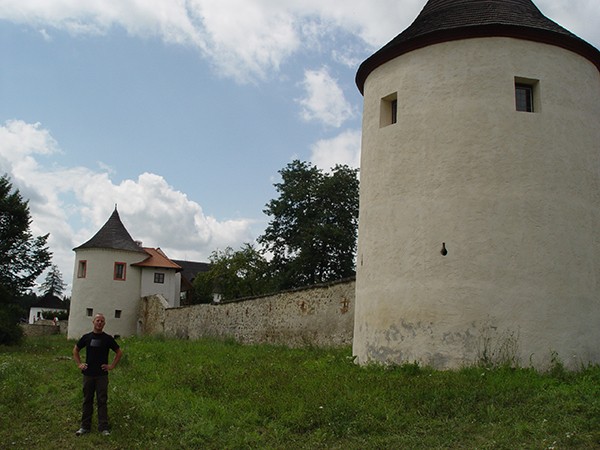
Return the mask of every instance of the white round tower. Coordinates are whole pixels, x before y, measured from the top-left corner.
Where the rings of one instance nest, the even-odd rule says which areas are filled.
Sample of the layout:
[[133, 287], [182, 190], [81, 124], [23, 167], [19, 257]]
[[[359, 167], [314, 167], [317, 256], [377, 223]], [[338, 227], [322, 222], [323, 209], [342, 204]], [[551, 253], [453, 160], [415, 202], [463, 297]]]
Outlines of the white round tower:
[[359, 363], [377, 362], [390, 363], [417, 362], [439, 368], [454, 368], [479, 362], [506, 363], [543, 368], [556, 359], [571, 368], [600, 361], [600, 51], [545, 17], [530, 0], [430, 0], [412, 25], [360, 66], [356, 82], [364, 97], [364, 104], [354, 349]]
[[149, 256], [138, 243], [134, 241], [124, 226], [115, 207], [115, 209], [109, 219], [91, 239], [74, 249], [76, 253], [68, 328], [68, 339], [77, 339], [83, 334], [91, 331], [93, 317], [98, 313], [104, 314], [107, 320], [106, 331], [112, 335], [128, 336], [136, 333], [139, 314], [139, 306], [141, 279], [141, 272], [133, 266]]

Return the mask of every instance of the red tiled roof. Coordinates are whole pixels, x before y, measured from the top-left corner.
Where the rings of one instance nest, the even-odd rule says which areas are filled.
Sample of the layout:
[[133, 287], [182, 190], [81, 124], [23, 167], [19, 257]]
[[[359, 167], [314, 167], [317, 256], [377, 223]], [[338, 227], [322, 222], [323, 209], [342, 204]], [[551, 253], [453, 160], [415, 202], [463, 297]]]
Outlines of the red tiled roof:
[[144, 267], [174, 269], [177, 271], [181, 271], [183, 268], [168, 258], [160, 248], [156, 248], [158, 249], [144, 247], [143, 249], [149, 256], [144, 260], [138, 263], [131, 264], [133, 265], [131, 266]]

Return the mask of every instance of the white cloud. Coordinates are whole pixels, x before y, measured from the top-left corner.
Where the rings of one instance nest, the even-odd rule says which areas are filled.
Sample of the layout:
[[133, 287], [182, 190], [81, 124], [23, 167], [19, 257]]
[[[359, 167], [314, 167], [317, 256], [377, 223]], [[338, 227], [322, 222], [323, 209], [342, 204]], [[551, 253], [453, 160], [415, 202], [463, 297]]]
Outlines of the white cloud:
[[52, 37], [50, 35], [46, 30], [42, 28], [43, 29], [38, 30], [40, 34], [44, 39], [44, 40], [48, 42], [52, 41]]
[[[263, 79], [278, 71], [282, 63], [301, 48], [320, 51], [337, 44], [332, 36], [339, 30], [359, 36], [370, 46], [380, 45], [397, 33], [399, 17], [402, 9], [392, 0], [380, 0], [377, 8], [362, 0], [342, 1], [291, 0], [284, 2], [269, 0], [128, 0], [92, 0], [83, 2], [78, 0], [2, 0], [0, 19], [26, 24], [41, 30], [45, 39], [50, 39], [53, 29], [64, 30], [75, 35], [108, 33], [114, 25], [125, 29], [130, 35], [138, 37], [159, 37], [168, 43], [196, 46], [210, 60], [220, 74], [244, 82]], [[339, 55], [344, 50], [335, 49]]]
[[[405, 29], [414, 19], [425, 4], [425, 0], [379, 0], [375, 3], [362, 0], [217, 0], [10, 0], [1, 0], [0, 19], [27, 24], [42, 30], [46, 40], [51, 34], [52, 28], [64, 30], [74, 34], [105, 34], [114, 26], [121, 27], [134, 37], [159, 37], [169, 43], [196, 46], [214, 65], [219, 73], [243, 82], [266, 78], [273, 72], [277, 72], [284, 61], [299, 50], [335, 52], [335, 59], [348, 63], [359, 60], [369, 52], [381, 46]], [[600, 3], [595, 0], [535, 0], [536, 5], [547, 15], [595, 45], [600, 47]], [[346, 54], [346, 42], [337, 41], [340, 31], [345, 37], [358, 36], [365, 45], [364, 55]]]
[[42, 129], [40, 123], [30, 124], [16, 120], [11, 120], [6, 122], [4, 126], [0, 128], [0, 142], [3, 148], [10, 148], [11, 152], [2, 152], [1, 156], [6, 156], [6, 162], [19, 162], [24, 157], [34, 154], [50, 154], [58, 151], [58, 145], [47, 130]]
[[534, 3], [538, 6], [542, 13], [562, 26], [600, 49], [600, 28], [598, 25], [600, 22], [600, 3], [596, 0], [577, 0], [573, 1], [555, 0], [535, 0]]
[[318, 141], [312, 146], [311, 161], [317, 166], [324, 170], [328, 170], [332, 168], [337, 164], [347, 165], [354, 168], [358, 168], [360, 164], [361, 134], [361, 130], [347, 130], [332, 139]]
[[194, 8], [191, 12], [197, 19], [195, 23], [202, 26], [197, 28], [205, 43], [206, 51], [214, 62], [219, 72], [244, 82], [250, 77], [266, 78], [269, 71], [277, 71], [281, 63], [299, 47], [300, 41], [292, 15], [282, 7], [270, 7], [259, 1], [237, 0], [222, 1], [204, 0], [192, 2]]
[[115, 25], [124, 29], [131, 35], [144, 38], [157, 36], [167, 43], [195, 46], [213, 63], [219, 73], [243, 82], [266, 78], [270, 71], [277, 71], [281, 62], [297, 49], [300, 41], [295, 28], [295, 18], [283, 7], [271, 7], [262, 1], [234, 0], [221, 1], [205, 0], [99, 0], [82, 2], [78, 0], [3, 0], [0, 10], [0, 19], [31, 25], [37, 28], [44, 27], [46, 37], [50, 36], [52, 28], [66, 31], [75, 35], [86, 34], [107, 34]]
[[43, 157], [60, 151], [58, 145], [49, 132], [39, 124], [29, 124], [22, 121], [9, 121], [0, 127], [0, 171], [8, 174], [13, 185], [28, 202], [33, 221], [31, 227], [34, 236], [50, 233], [49, 246], [54, 255], [53, 262], [58, 265], [66, 282], [70, 283], [73, 269], [73, 248], [90, 239], [106, 221], [117, 203], [121, 219], [134, 239], [143, 241], [145, 246], [160, 247], [172, 258], [206, 261], [212, 250], [229, 246], [236, 248], [245, 242], [251, 242], [253, 238], [251, 231], [252, 221], [243, 219], [238, 220], [220, 221], [203, 213], [201, 206], [168, 184], [165, 179], [156, 174], [144, 173], [135, 180], [125, 180], [119, 184], [113, 183], [106, 172], [98, 172], [82, 167], [65, 168], [57, 167], [46, 168], [43, 164]]
[[379, 0], [375, 3], [362, 0], [332, 0], [328, 1], [316, 0], [293, 0], [285, 5], [307, 20], [317, 17], [328, 22], [333, 27], [358, 36], [367, 44], [374, 47], [381, 46], [391, 39], [410, 24], [425, 4], [425, 0]]
[[339, 127], [347, 120], [353, 117], [354, 113], [352, 105], [347, 101], [342, 90], [335, 79], [330, 76], [328, 68], [324, 67], [319, 70], [309, 70], [305, 71], [304, 80], [302, 84], [305, 91], [305, 97], [298, 101], [302, 107], [301, 115], [304, 120], [309, 121], [317, 120], [329, 126]]

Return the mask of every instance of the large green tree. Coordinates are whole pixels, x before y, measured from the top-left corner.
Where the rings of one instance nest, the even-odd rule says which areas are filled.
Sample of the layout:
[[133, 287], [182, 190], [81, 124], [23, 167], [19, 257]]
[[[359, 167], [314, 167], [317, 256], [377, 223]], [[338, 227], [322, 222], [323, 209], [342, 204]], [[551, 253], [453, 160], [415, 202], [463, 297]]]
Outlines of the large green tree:
[[258, 240], [272, 256], [271, 269], [280, 289], [297, 287], [349, 277], [355, 275], [355, 257], [357, 236], [359, 187], [358, 170], [344, 165], [338, 165], [328, 174], [309, 163], [295, 160], [279, 171], [282, 181], [274, 185], [280, 197], [270, 201], [266, 206], [265, 213], [272, 218], [263, 235]]
[[31, 219], [28, 204], [22, 197], [18, 190], [14, 190], [8, 176], [4, 175], [0, 177], [0, 343], [8, 344], [17, 342], [21, 336], [20, 329], [16, 325], [20, 312], [17, 302], [22, 297], [33, 287], [36, 279], [50, 264], [51, 254], [47, 246], [48, 235], [35, 237], [30, 232]]
[[210, 258], [210, 269], [206, 272], [198, 274], [194, 280], [195, 296], [196, 301], [202, 303], [212, 302], [214, 294], [218, 294], [222, 300], [230, 300], [238, 298], [260, 295], [269, 292], [272, 286], [268, 273], [268, 263], [262, 255], [250, 244], [246, 242], [239, 251], [235, 251], [229, 246], [223, 251], [218, 250], [213, 252]]
[[0, 178], [0, 284], [6, 288], [11, 294], [17, 296], [23, 294], [34, 285], [36, 279], [50, 264], [51, 254], [47, 246], [48, 235], [34, 237], [29, 229], [32, 221], [29, 210], [28, 202], [23, 199], [18, 190], [14, 190], [8, 177], [5, 175]]

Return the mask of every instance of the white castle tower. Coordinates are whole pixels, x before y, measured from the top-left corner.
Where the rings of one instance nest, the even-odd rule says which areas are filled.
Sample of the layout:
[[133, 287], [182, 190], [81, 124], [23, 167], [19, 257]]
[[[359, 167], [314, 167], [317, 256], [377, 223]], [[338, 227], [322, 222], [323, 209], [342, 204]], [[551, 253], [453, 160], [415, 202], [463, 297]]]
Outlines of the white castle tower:
[[354, 350], [359, 362], [417, 362], [439, 368], [454, 368], [483, 361], [545, 368], [553, 358], [572, 368], [600, 361], [600, 51], [544, 16], [530, 0], [429, 0], [412, 25], [359, 66], [357, 84], [364, 97], [364, 105]]
[[95, 314], [100, 313], [104, 314], [107, 320], [106, 331], [111, 334], [122, 336], [135, 335], [138, 331], [140, 299], [146, 296], [160, 294], [172, 308], [179, 306], [181, 278], [180, 274], [181, 266], [169, 259], [160, 249], [142, 247], [141, 243], [134, 241], [122, 222], [116, 208], [109, 219], [93, 237], [83, 244], [75, 248], [75, 262], [68, 328], [68, 339], [77, 339], [92, 328], [91, 322]]

